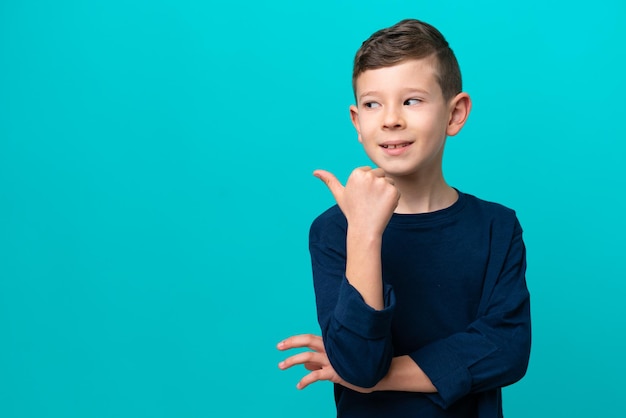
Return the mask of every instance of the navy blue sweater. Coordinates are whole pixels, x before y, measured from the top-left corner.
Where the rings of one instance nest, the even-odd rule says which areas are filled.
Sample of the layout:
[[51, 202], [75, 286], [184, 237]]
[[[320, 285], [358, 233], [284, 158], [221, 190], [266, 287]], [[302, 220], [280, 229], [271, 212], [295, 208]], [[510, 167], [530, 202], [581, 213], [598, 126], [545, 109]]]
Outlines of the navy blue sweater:
[[525, 374], [530, 352], [530, 304], [525, 278], [526, 261], [521, 227], [513, 211], [502, 206], [459, 192], [459, 199], [447, 209], [425, 214], [394, 214], [383, 235], [382, 256], [385, 308], [379, 311], [370, 308], [345, 278], [347, 222], [338, 206], [333, 206], [314, 221], [310, 230], [310, 249], [318, 316], [326, 350], [332, 365], [343, 379], [358, 386], [373, 387], [387, 372], [393, 356], [409, 355], [429, 377], [439, 392], [432, 394], [387, 391], [361, 394], [335, 384], [335, 395], [338, 417], [465, 417], [495, 418], [502, 416], [501, 387], [516, 382]]

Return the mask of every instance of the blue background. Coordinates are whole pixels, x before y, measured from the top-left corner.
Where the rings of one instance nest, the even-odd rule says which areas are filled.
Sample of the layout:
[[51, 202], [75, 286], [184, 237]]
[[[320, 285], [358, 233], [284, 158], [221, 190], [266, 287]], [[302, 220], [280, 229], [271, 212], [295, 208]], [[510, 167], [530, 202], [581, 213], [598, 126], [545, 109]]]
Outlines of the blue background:
[[463, 133], [449, 140], [445, 162], [446, 180], [459, 189], [515, 208], [523, 225], [528, 249], [528, 283], [533, 296], [534, 344], [528, 376], [504, 392], [506, 417], [586, 417], [619, 415], [626, 371], [626, 273], [623, 256], [626, 213], [623, 122], [626, 6], [620, 1], [435, 2], [431, 1], [272, 2], [134, 1], [5, 1], [0, 2], [0, 417], [80, 417], [333, 416], [332, 387], [327, 381], [297, 392], [295, 385], [305, 370], [278, 371], [275, 344], [290, 334], [317, 331], [307, 245], [308, 224], [334, 201], [324, 186], [310, 174], [314, 168], [328, 168], [344, 180], [353, 167], [367, 163], [349, 121], [351, 60], [360, 43], [374, 31], [409, 16], [424, 20], [440, 28], [457, 54], [474, 107]]

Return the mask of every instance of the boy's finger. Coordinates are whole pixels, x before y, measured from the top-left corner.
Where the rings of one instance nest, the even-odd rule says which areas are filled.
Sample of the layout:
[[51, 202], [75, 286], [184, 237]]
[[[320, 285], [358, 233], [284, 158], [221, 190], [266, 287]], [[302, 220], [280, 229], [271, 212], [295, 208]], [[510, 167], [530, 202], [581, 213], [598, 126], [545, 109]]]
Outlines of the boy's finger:
[[333, 195], [335, 199], [338, 203], [341, 198], [344, 188], [340, 181], [331, 173], [325, 170], [314, 170], [313, 175], [323, 181], [327, 186]]
[[323, 339], [319, 336], [311, 334], [302, 334], [300, 335], [292, 336], [278, 343], [277, 348], [280, 350], [285, 350], [293, 348], [308, 348], [317, 351], [324, 351]]
[[292, 356], [280, 362], [278, 366], [281, 370], [285, 370], [296, 365], [311, 363], [319, 364], [321, 368], [326, 360], [326, 357], [322, 354], [312, 351], [306, 351]]
[[323, 370], [317, 370], [308, 374], [302, 378], [296, 387], [301, 390], [309, 385], [318, 381], [325, 380], [330, 380], [325, 374]]

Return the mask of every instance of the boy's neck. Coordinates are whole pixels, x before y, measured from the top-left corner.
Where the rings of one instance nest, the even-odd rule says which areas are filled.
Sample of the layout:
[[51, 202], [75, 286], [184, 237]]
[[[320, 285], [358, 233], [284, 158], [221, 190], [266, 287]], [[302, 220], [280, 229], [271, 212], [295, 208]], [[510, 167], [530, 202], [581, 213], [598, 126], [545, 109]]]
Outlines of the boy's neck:
[[442, 175], [434, 180], [423, 179], [395, 179], [395, 184], [401, 195], [395, 213], [404, 214], [416, 214], [433, 212], [439, 210], [449, 207], [457, 201], [458, 197], [457, 191], [446, 183]]

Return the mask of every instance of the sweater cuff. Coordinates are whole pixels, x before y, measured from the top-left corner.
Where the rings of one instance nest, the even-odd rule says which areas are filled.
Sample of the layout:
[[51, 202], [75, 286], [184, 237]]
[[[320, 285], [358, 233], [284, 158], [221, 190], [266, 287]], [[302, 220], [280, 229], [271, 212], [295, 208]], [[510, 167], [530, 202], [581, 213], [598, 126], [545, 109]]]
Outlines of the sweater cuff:
[[452, 403], [466, 395], [470, 392], [472, 383], [472, 377], [468, 368], [464, 363], [461, 358], [442, 341], [439, 343], [430, 344], [417, 351], [409, 355], [429, 378], [437, 390], [436, 394], [429, 395], [430, 399], [439, 406], [443, 408], [448, 408]]
[[337, 304], [335, 308], [335, 318], [341, 325], [356, 334], [366, 339], [379, 339], [388, 336], [395, 307], [395, 296], [391, 286], [384, 283], [383, 292], [384, 308], [381, 310], [377, 310], [366, 304], [358, 290], [351, 285], [344, 276], [340, 286]]

